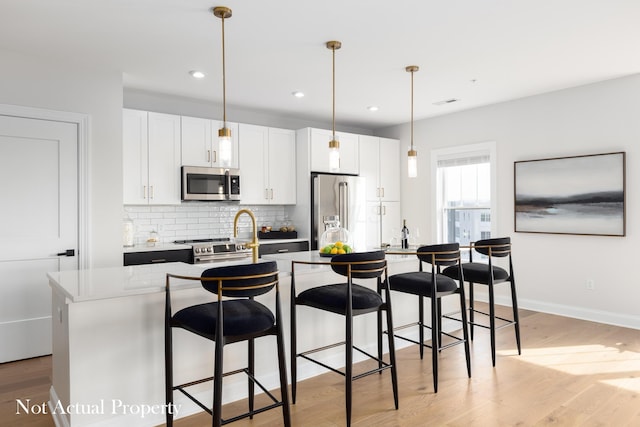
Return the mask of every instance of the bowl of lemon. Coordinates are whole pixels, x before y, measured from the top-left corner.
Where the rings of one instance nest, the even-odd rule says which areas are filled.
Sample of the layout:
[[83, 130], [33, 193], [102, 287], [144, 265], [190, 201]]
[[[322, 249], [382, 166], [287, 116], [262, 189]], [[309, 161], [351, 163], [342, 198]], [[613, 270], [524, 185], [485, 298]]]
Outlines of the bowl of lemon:
[[320, 256], [327, 257], [331, 257], [337, 255], [351, 253], [353, 252], [353, 248], [348, 244], [344, 243], [338, 240], [336, 243], [330, 244], [325, 245], [319, 250]]

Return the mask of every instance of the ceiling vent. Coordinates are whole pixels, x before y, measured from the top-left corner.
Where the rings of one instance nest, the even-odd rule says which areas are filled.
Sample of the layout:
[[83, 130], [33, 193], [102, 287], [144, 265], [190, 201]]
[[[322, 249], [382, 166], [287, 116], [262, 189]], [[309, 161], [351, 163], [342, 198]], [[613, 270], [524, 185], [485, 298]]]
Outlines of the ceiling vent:
[[437, 105], [437, 106], [449, 104], [460, 101], [461, 100], [454, 98], [450, 98], [452, 99], [449, 99], [433, 103], [433, 105]]

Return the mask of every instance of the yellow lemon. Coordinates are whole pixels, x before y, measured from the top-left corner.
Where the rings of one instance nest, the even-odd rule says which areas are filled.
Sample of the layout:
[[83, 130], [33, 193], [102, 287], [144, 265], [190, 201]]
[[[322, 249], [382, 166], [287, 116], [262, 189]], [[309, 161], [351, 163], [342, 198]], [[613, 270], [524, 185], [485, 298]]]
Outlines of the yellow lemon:
[[345, 254], [346, 252], [345, 250], [341, 248], [342, 249], [338, 249], [337, 252], [339, 254]]
[[337, 254], [338, 252], [338, 248], [334, 247], [333, 247], [330, 252], [332, 254]]
[[336, 241], [338, 242], [335, 242], [334, 246], [338, 248], [342, 248], [343, 247], [343, 243], [340, 241]]

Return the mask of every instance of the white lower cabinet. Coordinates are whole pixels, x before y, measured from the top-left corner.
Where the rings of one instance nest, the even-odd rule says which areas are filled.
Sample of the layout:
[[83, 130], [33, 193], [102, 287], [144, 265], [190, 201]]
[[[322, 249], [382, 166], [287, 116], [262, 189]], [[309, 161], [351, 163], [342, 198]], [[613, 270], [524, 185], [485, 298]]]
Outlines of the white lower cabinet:
[[180, 116], [136, 110], [123, 109], [123, 204], [156, 204], [161, 205], [180, 204], [180, 176], [181, 156], [180, 133]]
[[400, 230], [402, 225], [401, 218], [401, 209], [400, 202], [391, 202], [367, 201], [367, 242], [367, 247], [371, 248], [375, 248], [379, 247], [383, 244], [400, 245]]
[[240, 144], [241, 196], [241, 204], [250, 204], [254, 205], [275, 204], [283, 205], [296, 203], [296, 132], [291, 130], [244, 124], [239, 125]]
[[183, 116], [181, 116], [181, 125], [182, 164], [186, 166], [215, 167], [219, 167], [238, 168], [239, 162], [239, 138], [238, 123], [227, 122], [226, 126], [231, 130], [232, 144], [232, 157], [230, 165], [224, 166], [220, 163], [219, 154], [218, 131], [223, 125], [222, 121]]
[[401, 236], [400, 231], [402, 227], [401, 206], [401, 202], [381, 202], [381, 242], [386, 243], [397, 242], [399, 245]]

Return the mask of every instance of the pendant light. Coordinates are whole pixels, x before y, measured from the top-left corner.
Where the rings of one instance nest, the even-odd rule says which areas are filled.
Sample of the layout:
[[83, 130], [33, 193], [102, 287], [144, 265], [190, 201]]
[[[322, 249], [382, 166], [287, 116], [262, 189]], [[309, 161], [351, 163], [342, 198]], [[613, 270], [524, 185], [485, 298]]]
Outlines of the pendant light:
[[230, 8], [222, 6], [213, 7], [213, 14], [222, 20], [222, 71], [223, 93], [223, 127], [218, 130], [220, 163], [222, 167], [230, 167], [232, 158], [232, 139], [231, 130], [227, 128], [226, 115], [226, 88], [225, 57], [225, 34], [224, 25], [225, 19], [232, 17], [232, 12]]
[[340, 167], [340, 154], [339, 150], [340, 146], [339, 141], [335, 133], [335, 51], [341, 48], [341, 42], [337, 41], [329, 41], [325, 44], [327, 48], [332, 50], [332, 80], [333, 84], [332, 89], [332, 138], [329, 142], [329, 170], [332, 172], [338, 172]]
[[414, 73], [420, 70], [418, 66], [413, 65], [406, 67], [406, 71], [411, 73], [411, 103], [410, 142], [410, 146], [407, 159], [408, 159], [407, 168], [408, 166], [408, 177], [413, 178], [417, 177], [417, 152], [414, 147], [414, 130], [413, 126], [414, 118], [414, 90], [413, 86], [414, 82]]

